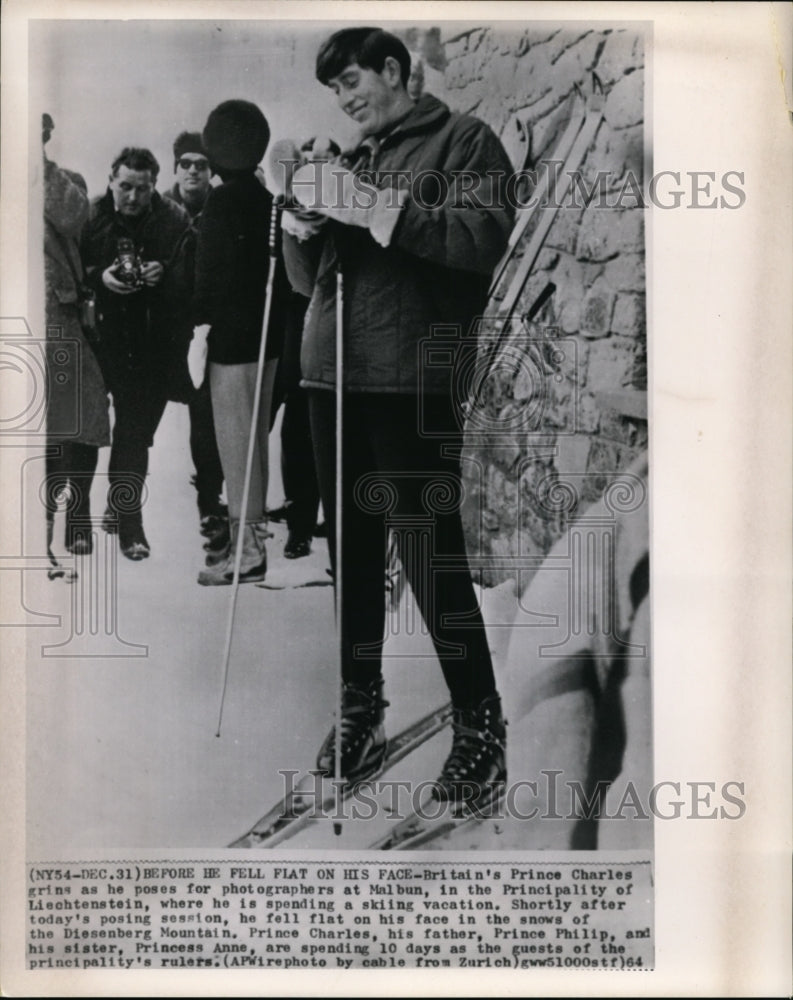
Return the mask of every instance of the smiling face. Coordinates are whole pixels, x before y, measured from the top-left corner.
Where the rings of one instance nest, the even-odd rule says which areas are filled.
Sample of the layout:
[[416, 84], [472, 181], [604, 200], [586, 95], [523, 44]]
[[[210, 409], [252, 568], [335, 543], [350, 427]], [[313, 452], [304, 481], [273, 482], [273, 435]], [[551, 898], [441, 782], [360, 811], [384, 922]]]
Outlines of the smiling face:
[[134, 171], [123, 164], [118, 166], [116, 173], [111, 175], [109, 179], [116, 211], [122, 216], [135, 217], [142, 215], [149, 208], [155, 188], [155, 181], [150, 170]]
[[335, 92], [340, 108], [358, 123], [364, 136], [372, 135], [382, 131], [403, 115], [410, 101], [402, 84], [399, 63], [390, 57], [385, 60], [383, 70], [379, 73], [370, 68], [362, 68], [357, 63], [349, 64], [341, 74], [328, 80], [328, 86]]

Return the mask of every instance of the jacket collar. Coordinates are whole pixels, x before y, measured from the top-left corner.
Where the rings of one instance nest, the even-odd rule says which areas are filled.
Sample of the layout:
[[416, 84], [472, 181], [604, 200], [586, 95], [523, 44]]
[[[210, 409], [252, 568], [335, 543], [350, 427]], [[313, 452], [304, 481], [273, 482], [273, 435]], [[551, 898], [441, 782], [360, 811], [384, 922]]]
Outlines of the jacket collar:
[[383, 136], [379, 137], [380, 145], [386, 145], [394, 137], [411, 134], [425, 130], [430, 127], [435, 126], [449, 117], [451, 113], [448, 106], [430, 94], [424, 94], [415, 104], [412, 111]]
[[364, 167], [374, 161], [381, 149], [387, 147], [405, 136], [418, 134], [441, 123], [450, 117], [451, 113], [448, 106], [430, 94], [425, 94], [416, 103], [407, 115], [380, 135], [367, 137], [352, 151], [343, 155], [344, 160], [354, 168]]

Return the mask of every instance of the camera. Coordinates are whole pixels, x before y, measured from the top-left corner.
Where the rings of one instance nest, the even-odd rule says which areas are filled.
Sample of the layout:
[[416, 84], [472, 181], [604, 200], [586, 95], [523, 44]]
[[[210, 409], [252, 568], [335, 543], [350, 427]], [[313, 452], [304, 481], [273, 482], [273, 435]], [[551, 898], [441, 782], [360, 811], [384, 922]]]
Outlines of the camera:
[[133, 240], [127, 237], [121, 237], [117, 243], [117, 256], [113, 266], [113, 273], [119, 281], [133, 288], [139, 288], [143, 283], [141, 272], [142, 261], [135, 247]]

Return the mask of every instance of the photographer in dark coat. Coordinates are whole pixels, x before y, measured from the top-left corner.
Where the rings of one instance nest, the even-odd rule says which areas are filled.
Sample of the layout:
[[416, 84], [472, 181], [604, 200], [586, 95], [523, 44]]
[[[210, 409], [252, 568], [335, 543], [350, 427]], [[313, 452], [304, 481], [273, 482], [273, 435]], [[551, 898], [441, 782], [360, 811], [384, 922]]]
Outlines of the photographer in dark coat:
[[194, 260], [194, 237], [188, 214], [174, 202], [161, 198], [155, 188], [160, 165], [148, 149], [127, 147], [113, 160], [107, 193], [93, 201], [80, 246], [88, 280], [97, 291], [99, 320], [98, 357], [113, 401], [115, 420], [109, 468], [110, 486], [105, 523], [106, 530], [118, 529], [121, 550], [128, 559], [141, 560], [151, 553], [143, 528], [142, 511], [143, 487], [148, 468], [148, 452], [171, 393], [174, 376], [182, 370], [191, 334], [190, 314]]

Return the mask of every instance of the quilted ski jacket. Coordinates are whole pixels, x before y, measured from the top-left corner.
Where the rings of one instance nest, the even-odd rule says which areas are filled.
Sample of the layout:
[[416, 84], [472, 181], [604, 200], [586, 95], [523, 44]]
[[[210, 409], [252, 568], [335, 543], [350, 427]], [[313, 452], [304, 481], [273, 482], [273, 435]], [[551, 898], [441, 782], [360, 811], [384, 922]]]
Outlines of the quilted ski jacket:
[[[456, 339], [469, 337], [473, 323], [485, 311], [489, 278], [505, 250], [515, 214], [501, 193], [512, 169], [504, 149], [492, 130], [477, 118], [456, 113], [431, 95], [424, 95], [409, 114], [381, 143], [365, 170], [380, 188], [408, 185], [410, 193], [388, 247], [382, 248], [366, 230], [329, 221], [320, 233], [302, 243], [285, 233], [284, 250], [288, 273], [295, 289], [311, 298], [304, 331], [301, 361], [304, 387], [332, 388], [335, 384], [336, 270], [340, 266], [344, 281], [344, 382], [346, 390], [391, 393], [450, 392]], [[443, 350], [432, 355], [429, 339], [436, 326], [443, 325]], [[477, 179], [475, 198], [464, 195], [473, 175]]]

